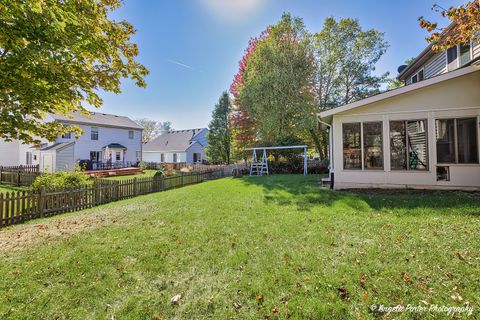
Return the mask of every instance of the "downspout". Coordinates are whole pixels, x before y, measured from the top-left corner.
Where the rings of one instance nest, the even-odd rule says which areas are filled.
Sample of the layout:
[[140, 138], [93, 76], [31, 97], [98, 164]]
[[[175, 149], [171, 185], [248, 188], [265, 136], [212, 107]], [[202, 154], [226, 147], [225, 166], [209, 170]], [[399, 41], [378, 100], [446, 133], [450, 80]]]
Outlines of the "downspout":
[[333, 189], [334, 187], [334, 173], [335, 169], [334, 165], [333, 144], [333, 134], [332, 125], [325, 122], [321, 120], [321, 119], [317, 114], [317, 119], [319, 123], [326, 125], [329, 129], [329, 168], [330, 188]]

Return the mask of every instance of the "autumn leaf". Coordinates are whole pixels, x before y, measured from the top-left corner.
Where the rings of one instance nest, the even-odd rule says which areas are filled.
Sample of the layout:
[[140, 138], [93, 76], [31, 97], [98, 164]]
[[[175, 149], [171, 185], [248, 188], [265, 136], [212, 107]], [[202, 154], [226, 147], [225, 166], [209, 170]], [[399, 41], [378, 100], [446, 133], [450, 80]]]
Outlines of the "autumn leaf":
[[368, 303], [369, 299], [369, 296], [368, 291], [365, 291], [363, 295], [363, 299], [365, 303]]
[[256, 300], [258, 305], [264, 304], [263, 303], [264, 299], [263, 295], [256, 295]]
[[411, 280], [409, 276], [406, 272], [403, 272], [401, 277], [404, 282], [409, 283], [411, 282]]

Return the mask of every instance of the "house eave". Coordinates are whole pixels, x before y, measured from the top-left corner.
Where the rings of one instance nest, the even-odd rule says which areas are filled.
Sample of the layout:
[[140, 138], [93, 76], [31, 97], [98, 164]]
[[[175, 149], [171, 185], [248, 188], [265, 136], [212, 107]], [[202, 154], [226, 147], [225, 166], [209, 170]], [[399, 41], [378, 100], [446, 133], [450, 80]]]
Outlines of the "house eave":
[[384, 100], [389, 99], [433, 85], [459, 77], [475, 72], [480, 71], [480, 66], [473, 65], [459, 69], [424, 80], [413, 84], [392, 90], [358, 101], [332, 109], [317, 114], [323, 121], [334, 115], [377, 102]]

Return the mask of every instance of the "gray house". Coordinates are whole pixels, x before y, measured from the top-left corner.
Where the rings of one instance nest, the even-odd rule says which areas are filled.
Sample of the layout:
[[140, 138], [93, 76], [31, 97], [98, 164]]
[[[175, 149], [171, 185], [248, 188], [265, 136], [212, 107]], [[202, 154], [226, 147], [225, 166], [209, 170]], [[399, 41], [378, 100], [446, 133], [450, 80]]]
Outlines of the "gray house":
[[161, 135], [143, 146], [142, 154], [142, 158], [144, 162], [167, 163], [201, 163], [205, 158], [205, 148], [209, 145], [206, 136], [208, 129], [206, 128], [201, 128], [197, 129], [191, 129], [170, 131]]

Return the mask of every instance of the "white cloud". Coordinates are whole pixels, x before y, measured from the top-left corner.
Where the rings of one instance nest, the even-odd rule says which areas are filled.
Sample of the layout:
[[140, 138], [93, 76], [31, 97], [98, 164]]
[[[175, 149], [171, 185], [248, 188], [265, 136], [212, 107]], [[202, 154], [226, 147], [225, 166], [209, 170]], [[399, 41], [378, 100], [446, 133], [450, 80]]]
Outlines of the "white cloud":
[[237, 22], [245, 19], [252, 15], [261, 10], [266, 1], [267, 0], [200, 0], [202, 4], [206, 7], [208, 11], [219, 19], [223, 21], [232, 22]]

